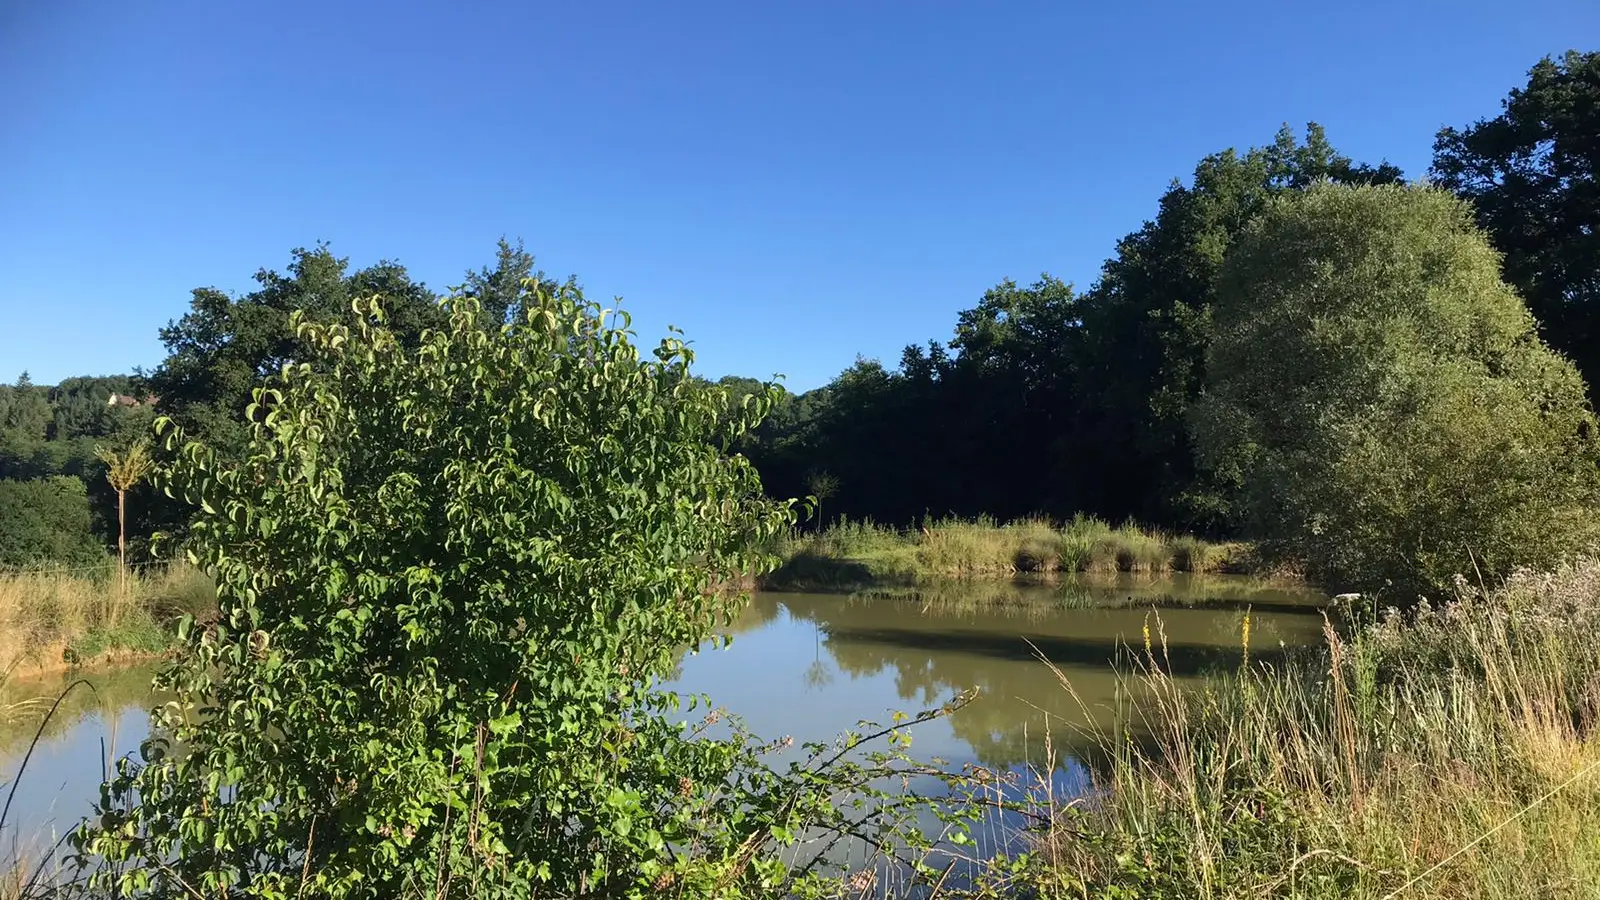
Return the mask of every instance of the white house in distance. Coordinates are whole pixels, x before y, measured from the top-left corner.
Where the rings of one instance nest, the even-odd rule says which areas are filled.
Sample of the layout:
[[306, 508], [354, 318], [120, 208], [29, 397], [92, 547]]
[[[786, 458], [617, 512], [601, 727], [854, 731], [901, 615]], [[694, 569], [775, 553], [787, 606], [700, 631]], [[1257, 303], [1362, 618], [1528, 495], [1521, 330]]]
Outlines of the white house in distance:
[[145, 401], [130, 395], [113, 392], [109, 395], [108, 402], [108, 407], [131, 407], [144, 405]]

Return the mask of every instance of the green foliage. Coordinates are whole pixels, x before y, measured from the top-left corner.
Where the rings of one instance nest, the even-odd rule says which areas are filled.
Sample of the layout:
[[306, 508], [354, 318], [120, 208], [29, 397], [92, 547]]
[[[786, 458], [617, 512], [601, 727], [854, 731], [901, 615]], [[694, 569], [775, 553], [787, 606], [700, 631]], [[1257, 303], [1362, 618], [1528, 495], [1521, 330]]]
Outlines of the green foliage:
[[0, 479], [0, 566], [18, 568], [56, 564], [73, 567], [94, 565], [106, 561], [105, 549], [92, 532], [89, 502], [82, 480], [70, 477], [56, 476], [41, 479], [25, 480]]
[[0, 385], [0, 478], [33, 479], [62, 474], [79, 475], [86, 463], [93, 462], [92, 447], [84, 442], [67, 439], [52, 440], [51, 388], [34, 384], [24, 372], [14, 385]]
[[124, 493], [148, 478], [153, 470], [153, 462], [148, 441], [141, 438], [130, 443], [120, 451], [110, 447], [96, 447], [96, 455], [106, 467], [106, 478], [109, 485], [117, 492]]
[[136, 402], [144, 399], [133, 376], [74, 377], [63, 380], [49, 391], [52, 418], [48, 438], [53, 441], [69, 441], [85, 438], [125, 438], [148, 427], [150, 420], [149, 407], [141, 402], [135, 405], [113, 402], [113, 398], [134, 398]]
[[1397, 182], [1397, 168], [1356, 165], [1332, 149], [1321, 128], [1312, 123], [1302, 141], [1285, 128], [1271, 145], [1241, 153], [1230, 150], [1202, 159], [1189, 184], [1174, 184], [1161, 199], [1155, 218], [1121, 241], [1094, 288], [1085, 294], [1046, 274], [1027, 286], [1006, 278], [959, 315], [950, 342], [907, 347], [896, 367], [860, 359], [827, 386], [783, 404], [771, 423], [744, 447], [780, 497], [806, 493], [806, 473], [822, 468], [839, 476], [840, 490], [827, 506], [845, 516], [908, 524], [930, 514], [1015, 519], [1041, 514], [1064, 518], [1083, 511], [1115, 522], [1132, 518], [1169, 527], [1226, 533], [1235, 525], [1221, 494], [1195, 466], [1183, 415], [1203, 384], [1216, 277], [1230, 244], [1274, 195], [1302, 190], [1319, 177], [1354, 183]]
[[192, 435], [228, 452], [242, 448], [249, 434], [241, 415], [261, 379], [276, 374], [282, 365], [314, 355], [290, 322], [296, 313], [312, 321], [330, 322], [345, 317], [353, 298], [379, 292], [387, 298], [389, 328], [413, 345], [425, 328], [444, 324], [435, 296], [422, 284], [413, 282], [400, 264], [385, 262], [351, 273], [347, 259], [335, 257], [326, 246], [294, 249], [286, 274], [262, 268], [255, 276], [259, 289], [236, 299], [212, 287], [193, 290], [190, 311], [159, 333], [169, 355], [146, 380], [157, 399], [159, 412], [174, 419]]
[[1105, 264], [1101, 279], [1082, 302], [1083, 350], [1077, 365], [1082, 392], [1082, 429], [1073, 447], [1079, 468], [1093, 474], [1085, 507], [1113, 518], [1125, 517], [1214, 529], [1228, 524], [1232, 514], [1194, 464], [1183, 417], [1205, 380], [1205, 354], [1210, 341], [1218, 272], [1232, 243], [1274, 196], [1300, 190], [1320, 177], [1353, 183], [1398, 182], [1401, 173], [1392, 166], [1357, 166], [1334, 150], [1320, 126], [1310, 123], [1303, 143], [1285, 126], [1272, 144], [1242, 154], [1229, 150], [1206, 157], [1196, 167], [1190, 185], [1174, 184], [1161, 199], [1157, 216], [1118, 244], [1116, 256]]
[[1337, 588], [1380, 588], [1391, 581], [1403, 593], [1440, 587], [1456, 574], [1497, 576], [1521, 565], [1549, 566], [1592, 539], [1596, 476], [1595, 422], [1574, 369], [1539, 343], [1526, 307], [1499, 278], [1497, 256], [1474, 226], [1467, 206], [1444, 192], [1423, 188], [1354, 188], [1323, 185], [1275, 200], [1228, 257], [1216, 306], [1208, 394], [1190, 416], [1201, 461], [1228, 482], [1265, 554], [1304, 561], [1312, 577]]
[[771, 396], [752, 397], [728, 427], [728, 397], [690, 379], [688, 346], [670, 337], [644, 360], [626, 332], [569, 284], [552, 292], [530, 280], [518, 322], [485, 332], [475, 299], [448, 301], [446, 327], [424, 333], [412, 348], [385, 326], [379, 302], [360, 300], [351, 326], [296, 319], [299, 339], [316, 353], [255, 394], [245, 453], [228, 457], [159, 423], [176, 460], [163, 475], [170, 491], [203, 510], [191, 529], [195, 561], [217, 574], [220, 621], [187, 631], [184, 657], [162, 680], [177, 698], [158, 712], [154, 735], [106, 788], [100, 813], [74, 839], [102, 885], [133, 895], [165, 895], [185, 884], [210, 895], [228, 886], [254, 896], [391, 896], [420, 891], [476, 896], [651, 896], [668, 884], [691, 895], [768, 894], [791, 874], [762, 848], [791, 841], [811, 823], [845, 822], [828, 796], [839, 787], [827, 765], [775, 776], [748, 737], [713, 740], [687, 731], [654, 683], [742, 605], [717, 585], [769, 565], [758, 550], [793, 523], [790, 507], [762, 499], [755, 469], [723, 448], [765, 413]]
[[1080, 478], [1062, 451], [1073, 403], [1069, 367], [1077, 321], [1077, 295], [1067, 283], [1046, 275], [1028, 286], [1007, 279], [986, 292], [975, 308], [961, 313], [951, 342], [908, 346], [894, 370], [874, 360], [858, 360], [827, 386], [780, 402], [771, 420], [742, 449], [755, 460], [769, 484], [781, 497], [811, 493], [806, 479], [823, 470], [836, 477], [839, 491], [825, 504], [836, 514], [908, 524], [930, 514], [1026, 516], [1043, 508], [1069, 510], [1076, 504], [1075, 485]]
[[0, 468], [0, 475], [7, 477], [27, 477], [33, 473], [18, 470], [19, 463], [30, 458], [46, 439], [50, 421], [48, 389], [34, 385], [25, 371], [14, 385], [0, 385]]
[[1527, 86], [1514, 89], [1504, 101], [1502, 114], [1461, 129], [1445, 128], [1438, 135], [1431, 174], [1435, 181], [1473, 203], [1478, 221], [1505, 257], [1505, 276], [1522, 294], [1540, 323], [1544, 340], [1573, 359], [1593, 387], [1600, 377], [1600, 137], [1600, 52], [1569, 52], [1559, 59], [1544, 58], [1530, 70]]
[[[96, 457], [96, 445], [107, 437], [119, 443], [130, 442], [148, 429], [151, 418], [150, 406], [110, 402], [113, 395], [128, 396], [134, 389], [134, 379], [128, 376], [70, 378], [53, 387], [34, 385], [24, 374], [15, 385], [0, 385], [0, 479], [33, 480], [57, 476], [71, 476], [82, 480], [87, 491], [93, 534], [104, 541], [114, 541], [118, 536], [117, 496], [105, 481], [105, 468]], [[130, 533], [139, 536], [149, 533], [145, 522], [136, 518], [130, 525]]]
[[522, 317], [523, 281], [530, 278], [535, 279], [547, 290], [554, 291], [560, 286], [541, 271], [536, 271], [534, 257], [525, 250], [520, 239], [514, 246], [502, 237], [498, 242], [495, 267], [468, 272], [462, 294], [476, 299], [480, 306], [480, 320], [486, 328], [494, 328]]

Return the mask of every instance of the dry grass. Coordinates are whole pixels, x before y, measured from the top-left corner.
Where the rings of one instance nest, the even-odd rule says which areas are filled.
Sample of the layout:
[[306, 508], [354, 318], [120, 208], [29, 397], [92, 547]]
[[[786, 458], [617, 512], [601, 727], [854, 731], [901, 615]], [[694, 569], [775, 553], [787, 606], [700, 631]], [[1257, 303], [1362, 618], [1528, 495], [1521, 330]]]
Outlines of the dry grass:
[[149, 653], [164, 647], [168, 641], [163, 625], [184, 613], [201, 613], [214, 606], [214, 590], [206, 576], [187, 566], [145, 568], [129, 578], [126, 591], [119, 588], [115, 565], [93, 570], [42, 570], [0, 575], [0, 673], [23, 674], [118, 653]]
[[1198, 696], [1185, 693], [1165, 674], [1159, 622], [1153, 624], [1143, 669], [1128, 680], [1133, 732], [1151, 734], [1149, 742], [1130, 743], [1122, 731], [1102, 736], [1105, 756], [1092, 799], [1055, 812], [1030, 864], [991, 879], [982, 890], [996, 896], [1229, 898], [1233, 897], [1524, 900], [1600, 896], [1600, 640], [1600, 561], [1549, 576], [1519, 575], [1492, 593], [1465, 589], [1452, 603], [1408, 617], [1393, 612], [1344, 636], [1329, 627], [1327, 652], [1277, 669], [1247, 668]]

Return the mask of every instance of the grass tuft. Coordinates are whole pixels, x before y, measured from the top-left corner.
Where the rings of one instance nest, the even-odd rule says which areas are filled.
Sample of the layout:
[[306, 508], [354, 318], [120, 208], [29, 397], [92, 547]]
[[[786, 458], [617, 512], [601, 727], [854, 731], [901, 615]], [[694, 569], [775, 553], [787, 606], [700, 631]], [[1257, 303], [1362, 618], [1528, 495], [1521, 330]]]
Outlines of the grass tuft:
[[[1289, 663], [1249, 666], [1195, 694], [1166, 674], [1164, 644], [1156, 621], [1141, 666], [1126, 682], [1132, 702], [1126, 723], [1103, 734], [1091, 802], [1056, 808], [1027, 865], [995, 873], [979, 891], [994, 896], [1392, 898], [1423, 900], [1472, 897], [1505, 900], [1591, 896], [1600, 880], [1600, 646], [1600, 562], [1590, 561], [1548, 576], [1519, 573], [1493, 592], [1465, 588], [1448, 603], [1405, 616], [1393, 610], [1344, 632], [1328, 626], [1326, 648]], [[1124, 740], [1128, 730], [1152, 736], [1145, 743]], [[1239, 638], [1250, 641], [1246, 614]]]

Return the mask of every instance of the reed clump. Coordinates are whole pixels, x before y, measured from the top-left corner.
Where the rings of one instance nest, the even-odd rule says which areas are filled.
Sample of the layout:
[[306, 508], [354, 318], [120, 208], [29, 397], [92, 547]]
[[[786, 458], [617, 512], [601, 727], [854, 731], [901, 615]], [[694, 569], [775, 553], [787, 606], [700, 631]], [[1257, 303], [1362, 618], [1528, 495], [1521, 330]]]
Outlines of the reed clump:
[[[1146, 641], [1143, 666], [1128, 677], [1128, 721], [1101, 739], [1102, 758], [1089, 799], [1053, 810], [1025, 866], [1000, 866], [979, 892], [991, 896], [1397, 898], [1535, 898], [1596, 896], [1600, 877], [1600, 621], [1600, 561], [1587, 561], [1551, 575], [1517, 574], [1493, 591], [1459, 585], [1449, 602], [1404, 614], [1391, 610], [1345, 629], [1327, 628], [1327, 647], [1304, 659], [1249, 666], [1197, 693], [1179, 687], [1166, 673], [1159, 621]], [[1122, 739], [1129, 731], [1150, 735], [1145, 742]]]
[[784, 565], [762, 582], [768, 588], [856, 590], [873, 586], [910, 584], [933, 578], [972, 578], [1026, 574], [1214, 572], [1240, 572], [1241, 545], [1216, 545], [1191, 536], [1175, 536], [1126, 524], [1116, 528], [1097, 518], [1080, 516], [1061, 524], [1037, 517], [1002, 523], [986, 516], [975, 519], [931, 518], [912, 528], [897, 529], [866, 521], [840, 520], [823, 530], [794, 533], [776, 549]]
[[170, 644], [170, 624], [185, 613], [203, 616], [215, 608], [215, 592], [209, 577], [185, 564], [143, 567], [130, 573], [124, 588], [114, 563], [90, 569], [39, 569], [0, 573], [0, 673], [23, 674], [120, 655], [140, 655], [158, 652]]

